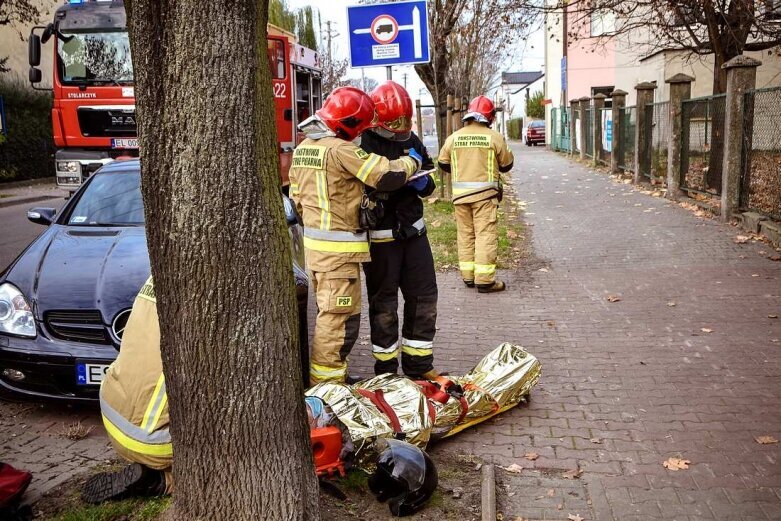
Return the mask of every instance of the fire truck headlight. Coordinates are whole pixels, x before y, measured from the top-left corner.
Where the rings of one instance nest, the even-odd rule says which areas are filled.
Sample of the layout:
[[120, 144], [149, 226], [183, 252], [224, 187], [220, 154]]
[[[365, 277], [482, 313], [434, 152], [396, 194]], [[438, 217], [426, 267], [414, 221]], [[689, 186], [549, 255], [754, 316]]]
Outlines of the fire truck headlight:
[[77, 161], [57, 161], [57, 171], [59, 172], [71, 174], [81, 174], [81, 164]]

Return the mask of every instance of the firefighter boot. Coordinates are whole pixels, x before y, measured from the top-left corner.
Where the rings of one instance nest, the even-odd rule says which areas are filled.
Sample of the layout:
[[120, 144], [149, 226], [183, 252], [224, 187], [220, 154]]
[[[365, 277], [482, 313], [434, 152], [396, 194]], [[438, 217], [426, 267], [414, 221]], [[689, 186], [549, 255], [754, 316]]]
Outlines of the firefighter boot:
[[501, 281], [496, 280], [492, 283], [488, 284], [481, 284], [477, 285], [479, 293], [491, 293], [504, 291], [506, 288], [506, 284]]
[[85, 484], [82, 493], [83, 500], [88, 503], [96, 504], [111, 500], [117, 500], [130, 497], [143, 497], [162, 496], [166, 490], [166, 482], [164, 472], [147, 467], [138, 463], [134, 463], [125, 467], [119, 471], [113, 472], [102, 472], [91, 477]]

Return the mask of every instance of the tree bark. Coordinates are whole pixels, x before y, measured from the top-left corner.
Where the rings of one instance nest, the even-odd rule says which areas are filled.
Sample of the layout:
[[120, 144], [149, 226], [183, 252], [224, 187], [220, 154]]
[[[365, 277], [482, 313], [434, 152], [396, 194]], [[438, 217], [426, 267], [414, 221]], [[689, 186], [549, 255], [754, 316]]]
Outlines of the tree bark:
[[281, 197], [271, 80], [266, 53], [268, 3], [249, 0], [126, 0], [135, 73], [147, 237], [159, 311], [162, 357], [168, 395], [175, 460], [173, 469], [176, 488], [170, 518], [185, 520], [319, 519], [318, 492], [306, 422], [297, 338], [297, 318], [289, 244]]

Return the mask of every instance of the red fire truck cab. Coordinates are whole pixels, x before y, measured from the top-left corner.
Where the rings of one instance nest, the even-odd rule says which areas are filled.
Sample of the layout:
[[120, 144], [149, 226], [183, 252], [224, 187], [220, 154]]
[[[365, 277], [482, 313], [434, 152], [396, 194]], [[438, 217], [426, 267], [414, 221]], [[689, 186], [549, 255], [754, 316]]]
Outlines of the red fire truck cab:
[[[53, 137], [56, 146], [55, 165], [57, 185], [74, 190], [97, 169], [118, 157], [138, 156], [138, 147], [133, 70], [123, 0], [70, 0], [56, 10], [53, 22], [45, 26], [34, 27], [29, 38], [30, 81], [34, 87], [41, 82], [41, 45], [52, 39], [54, 47], [52, 70], [53, 107], [52, 112]], [[273, 78], [276, 113], [277, 138], [279, 143], [283, 185], [287, 185], [287, 174], [292, 150], [297, 143], [296, 125], [321, 106], [321, 98], [319, 57], [315, 51], [298, 45], [295, 36], [269, 25], [268, 49]]]

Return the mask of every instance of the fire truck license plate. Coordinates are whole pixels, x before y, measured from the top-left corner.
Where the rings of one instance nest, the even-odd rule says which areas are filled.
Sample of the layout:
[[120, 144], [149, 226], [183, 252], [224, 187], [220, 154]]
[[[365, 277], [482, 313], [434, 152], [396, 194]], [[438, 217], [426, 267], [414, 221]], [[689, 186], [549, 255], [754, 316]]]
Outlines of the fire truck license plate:
[[137, 138], [113, 138], [112, 141], [112, 148], [129, 149], [138, 149], [139, 147]]

